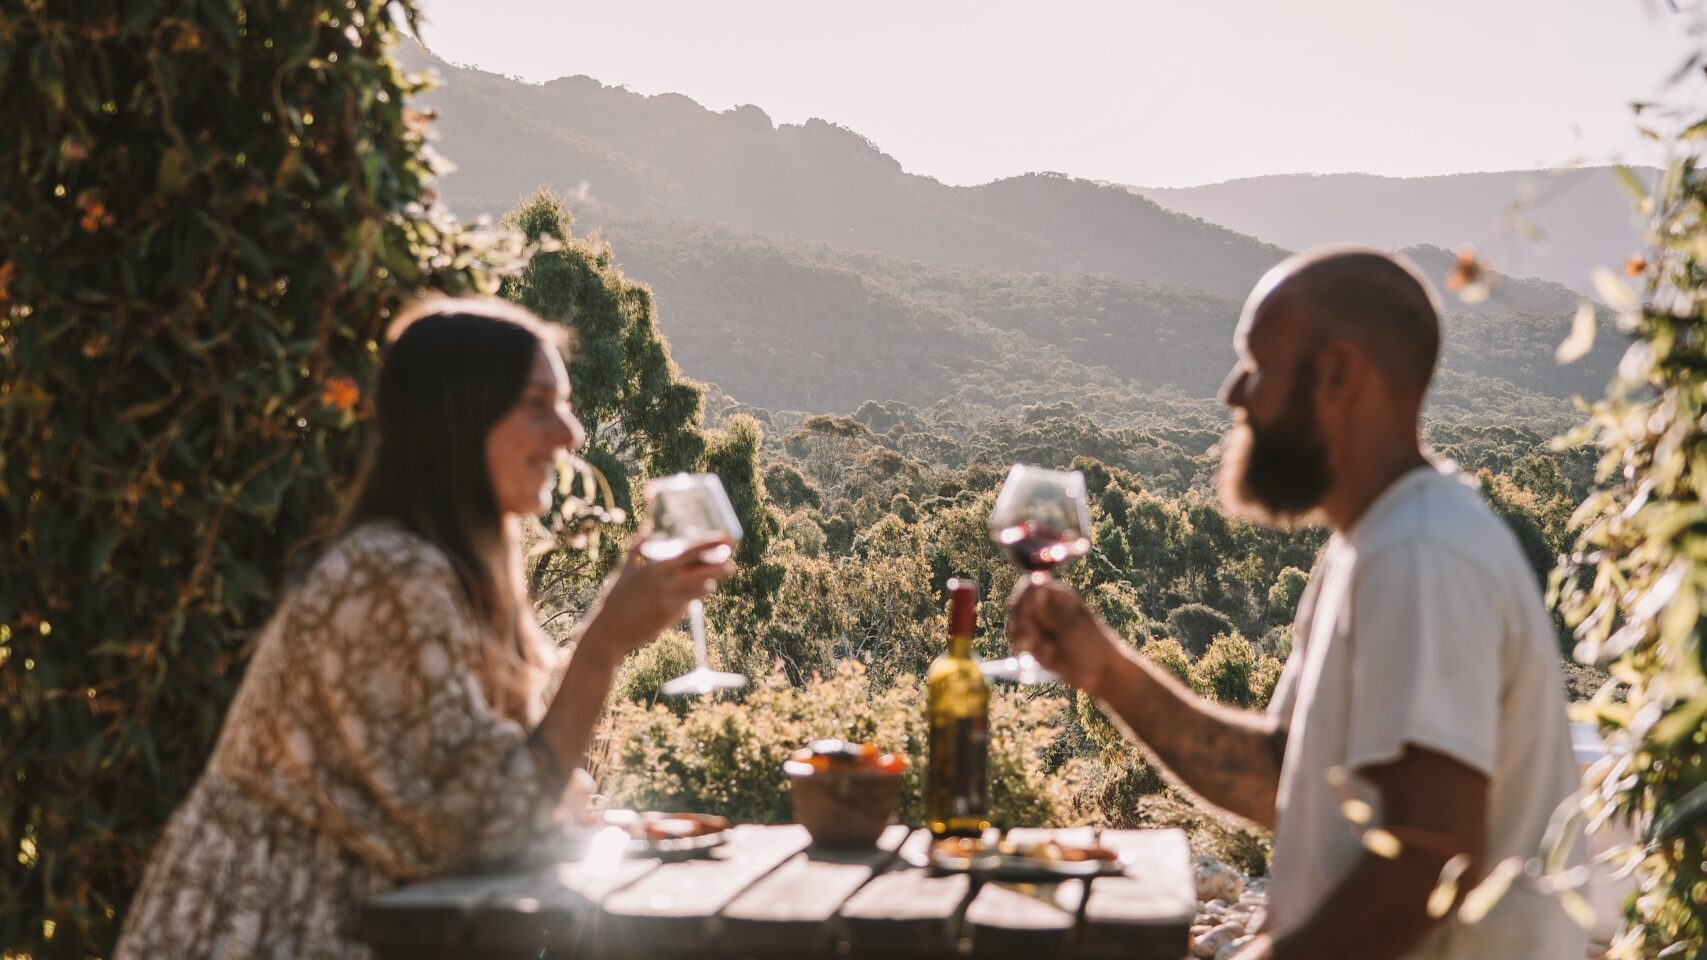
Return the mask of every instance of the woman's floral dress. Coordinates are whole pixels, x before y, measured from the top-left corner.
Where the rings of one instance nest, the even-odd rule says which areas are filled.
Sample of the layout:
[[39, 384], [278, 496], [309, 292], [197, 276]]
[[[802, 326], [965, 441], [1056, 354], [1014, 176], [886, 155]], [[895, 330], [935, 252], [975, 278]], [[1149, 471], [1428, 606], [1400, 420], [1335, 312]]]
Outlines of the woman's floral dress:
[[114, 960], [226, 958], [366, 958], [369, 953], [354, 940], [360, 901], [397, 884], [519, 852], [553, 829], [560, 797], [548, 789], [524, 746], [529, 730], [493, 709], [478, 680], [487, 633], [476, 623], [446, 555], [424, 540], [388, 523], [360, 526], [333, 545], [285, 600], [264, 630], [206, 770], [158, 842], [122, 931]]

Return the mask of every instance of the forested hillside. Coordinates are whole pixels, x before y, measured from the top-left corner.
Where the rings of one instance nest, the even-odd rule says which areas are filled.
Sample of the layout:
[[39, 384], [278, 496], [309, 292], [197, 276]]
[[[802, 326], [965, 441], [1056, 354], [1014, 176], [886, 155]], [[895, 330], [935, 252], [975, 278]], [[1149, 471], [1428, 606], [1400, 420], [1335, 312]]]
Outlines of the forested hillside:
[[[1098, 275], [998, 272], [940, 267], [815, 243], [788, 243], [714, 224], [626, 220], [609, 222], [602, 230], [623, 270], [653, 287], [677, 357], [691, 375], [713, 381], [732, 395], [760, 406], [845, 412], [872, 398], [926, 405], [951, 397], [996, 411], [1015, 411], [1026, 403], [1070, 399], [1088, 412], [1119, 418], [1154, 408], [1157, 391], [1185, 398], [1210, 399], [1232, 363], [1231, 336], [1243, 299]], [[1589, 356], [1567, 367], [1555, 362], [1552, 349], [1566, 333], [1578, 298], [1559, 286], [1532, 281], [1501, 282], [1494, 299], [1474, 307], [1450, 300], [1438, 414], [1451, 417], [1475, 415], [1563, 418], [1573, 394], [1599, 397], [1620, 352], [1619, 338], [1607, 329]], [[1443, 277], [1452, 257], [1436, 248], [1409, 251], [1430, 274]]]

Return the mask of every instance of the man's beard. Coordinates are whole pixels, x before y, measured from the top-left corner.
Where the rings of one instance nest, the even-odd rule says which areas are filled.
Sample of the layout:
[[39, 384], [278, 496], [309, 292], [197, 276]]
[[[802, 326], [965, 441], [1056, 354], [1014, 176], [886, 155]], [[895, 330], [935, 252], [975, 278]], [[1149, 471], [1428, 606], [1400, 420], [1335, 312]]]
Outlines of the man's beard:
[[1224, 456], [1218, 474], [1218, 490], [1223, 507], [1237, 516], [1278, 527], [1292, 527], [1306, 521], [1321, 503], [1331, 483], [1326, 450], [1316, 422], [1313, 394], [1314, 371], [1307, 366], [1299, 367], [1281, 415], [1274, 423], [1260, 427], [1247, 418], [1233, 426], [1224, 439]]

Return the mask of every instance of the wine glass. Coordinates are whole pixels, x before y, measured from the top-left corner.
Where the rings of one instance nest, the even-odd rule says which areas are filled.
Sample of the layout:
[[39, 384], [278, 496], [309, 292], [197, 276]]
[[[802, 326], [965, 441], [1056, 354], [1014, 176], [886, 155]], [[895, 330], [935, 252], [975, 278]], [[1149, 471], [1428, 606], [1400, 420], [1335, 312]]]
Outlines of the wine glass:
[[[681, 473], [648, 481], [644, 488], [649, 534], [637, 548], [647, 560], [667, 560], [681, 555], [689, 546], [714, 534], [726, 534], [733, 543], [740, 540], [743, 531], [721, 483], [715, 475]], [[702, 600], [693, 599], [688, 609], [696, 668], [662, 685], [661, 692], [667, 695], [698, 695], [745, 686], [747, 679], [743, 674], [714, 671], [708, 665]], [[722, 563], [732, 555], [733, 546], [719, 545], [703, 552], [702, 559], [709, 563]]]
[[[1089, 548], [1089, 517], [1085, 497], [1085, 481], [1082, 472], [1052, 470], [1026, 464], [1015, 464], [1006, 478], [989, 519], [991, 539], [1007, 549], [1014, 563], [1022, 569], [1044, 575], [1056, 565], [1084, 554]], [[1044, 668], [1027, 652], [982, 664], [987, 677], [1025, 684], [1032, 684], [1059, 679]]]

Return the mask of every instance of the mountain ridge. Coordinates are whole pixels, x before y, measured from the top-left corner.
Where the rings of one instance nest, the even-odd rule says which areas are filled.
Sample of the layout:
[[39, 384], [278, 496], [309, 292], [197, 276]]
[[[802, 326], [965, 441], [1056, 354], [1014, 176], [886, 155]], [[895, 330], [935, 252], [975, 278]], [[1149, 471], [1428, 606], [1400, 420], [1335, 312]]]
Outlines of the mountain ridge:
[[[1619, 265], [1642, 241], [1629, 198], [1608, 166], [1551, 170], [1488, 171], [1401, 178], [1367, 173], [1265, 175], [1196, 186], [1171, 188], [1125, 187], [1166, 207], [1295, 250], [1330, 242], [1355, 242], [1388, 247], [1427, 244], [1453, 249], [1466, 244], [1476, 248], [1486, 261], [1510, 276], [1542, 278], [1588, 294], [1592, 268]], [[1661, 171], [1640, 166], [1632, 171], [1651, 190]]]
[[443, 86], [421, 99], [438, 114], [439, 149], [458, 166], [440, 182], [441, 195], [460, 216], [497, 215], [539, 185], [576, 198], [577, 216], [588, 225], [623, 215], [720, 222], [774, 236], [820, 241], [952, 266], [1065, 273], [1108, 273], [1128, 280], [1170, 283], [1225, 294], [1242, 294], [1287, 251], [1199, 219], [1175, 213], [1130, 191], [1058, 175], [1034, 173], [961, 188], [904, 171], [898, 161], [852, 129], [820, 119], [776, 126], [760, 108], [744, 106], [717, 114], [678, 94], [643, 95], [576, 76], [531, 86], [471, 68], [460, 68], [419, 51], [409, 68], [431, 67], [444, 76]]

